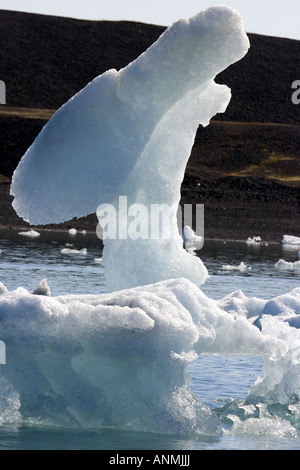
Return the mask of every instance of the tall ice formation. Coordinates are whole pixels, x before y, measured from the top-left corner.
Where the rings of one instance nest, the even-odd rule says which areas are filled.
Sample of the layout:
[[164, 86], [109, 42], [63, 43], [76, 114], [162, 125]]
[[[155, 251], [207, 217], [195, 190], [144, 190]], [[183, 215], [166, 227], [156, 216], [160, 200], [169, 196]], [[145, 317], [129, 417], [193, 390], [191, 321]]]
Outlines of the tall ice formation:
[[[21, 160], [13, 176], [11, 193], [14, 197], [13, 205], [18, 215], [32, 224], [57, 223], [96, 212], [99, 205], [114, 205], [118, 228], [125, 224], [125, 234], [105, 239], [103, 256], [108, 291], [147, 284], [166, 279], [184, 277], [201, 286], [207, 277], [207, 270], [199, 258], [192, 256], [183, 249], [182, 240], [177, 227], [176, 213], [180, 199], [180, 190], [186, 166], [199, 124], [206, 126], [216, 113], [224, 112], [230, 100], [230, 90], [224, 85], [217, 85], [213, 78], [226, 67], [242, 58], [250, 46], [240, 15], [229, 7], [212, 7], [187, 20], [180, 20], [167, 29], [149, 49], [126, 67], [118, 71], [113, 69], [96, 78], [58, 110], [43, 129]], [[150, 230], [153, 223], [153, 208], [162, 206], [170, 208], [168, 237], [161, 233], [155, 238]], [[120, 212], [120, 195], [126, 203], [126, 214]], [[130, 224], [135, 226], [135, 237], [130, 235]]]

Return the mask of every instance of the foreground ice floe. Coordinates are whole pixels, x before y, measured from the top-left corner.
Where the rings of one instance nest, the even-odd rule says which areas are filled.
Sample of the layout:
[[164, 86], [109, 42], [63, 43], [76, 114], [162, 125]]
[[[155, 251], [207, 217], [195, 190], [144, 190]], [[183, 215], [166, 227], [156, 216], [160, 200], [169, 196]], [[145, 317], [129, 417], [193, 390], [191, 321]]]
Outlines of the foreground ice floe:
[[[69, 295], [50, 297], [45, 280], [33, 294], [22, 288], [9, 292], [3, 289], [0, 298], [0, 337], [6, 344], [7, 365], [1, 367], [1, 381], [0, 408], [9, 402], [8, 389], [11, 402], [11, 419], [19, 421], [91, 426], [106, 426], [158, 432], [196, 432], [215, 433], [221, 430], [220, 422], [213, 412], [194, 397], [189, 387], [189, 378], [183, 370], [200, 353], [260, 355], [265, 360], [265, 378], [249, 393], [248, 402], [273, 404], [279, 402], [288, 406], [300, 392], [300, 331], [290, 325], [300, 326], [296, 321], [300, 312], [300, 290], [296, 289], [290, 293], [267, 302], [260, 299], [248, 298], [239, 291], [219, 301], [211, 300], [197, 286], [185, 279], [176, 279], [117, 292], [98, 295]], [[259, 318], [259, 327], [252, 324]]]

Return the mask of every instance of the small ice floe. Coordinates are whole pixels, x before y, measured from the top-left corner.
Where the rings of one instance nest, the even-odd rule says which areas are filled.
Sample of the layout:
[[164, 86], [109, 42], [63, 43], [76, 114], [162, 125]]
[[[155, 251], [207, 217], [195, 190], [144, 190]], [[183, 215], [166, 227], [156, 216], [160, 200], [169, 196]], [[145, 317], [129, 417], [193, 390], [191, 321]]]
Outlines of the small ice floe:
[[50, 288], [49, 287], [47, 283], [47, 279], [43, 279], [38, 286], [32, 293], [32, 294], [36, 295], [51, 296]]
[[182, 234], [184, 241], [194, 241], [196, 239], [196, 235], [194, 231], [189, 226], [185, 226], [182, 231]]
[[200, 249], [202, 248], [203, 244], [203, 237], [199, 236], [197, 236], [195, 232], [189, 226], [185, 226], [182, 231], [182, 235], [184, 246], [184, 247], [190, 254], [195, 255], [195, 250]]
[[183, 240], [186, 242], [195, 242], [197, 241], [202, 242], [203, 238], [201, 236], [197, 236], [195, 232], [189, 226], [185, 226], [182, 231]]
[[290, 262], [285, 261], [284, 259], [280, 259], [275, 265], [276, 268], [280, 270], [300, 270], [300, 261]]
[[19, 232], [18, 234], [24, 236], [35, 238], [35, 237], [39, 237], [40, 235], [40, 233], [32, 229], [28, 231]]
[[79, 233], [83, 235], [86, 235], [86, 230], [78, 231], [78, 230], [74, 228], [70, 228], [72, 229], [69, 229], [68, 233], [70, 234], [68, 235], [74, 236], [78, 234]]
[[223, 270], [228, 271], [232, 271], [237, 270], [241, 272], [245, 272], [252, 269], [249, 265], [248, 267], [244, 262], [241, 262], [238, 266], [232, 265], [223, 265], [222, 268]]
[[0, 295], [3, 294], [7, 293], [8, 291], [8, 290], [5, 285], [1, 282], [0, 283]]
[[87, 255], [87, 250], [88, 249], [84, 248], [80, 250], [68, 248], [65, 248], [61, 250], [61, 253], [65, 255], [85, 255], [83, 256]]
[[97, 264], [102, 264], [102, 258], [94, 258], [94, 262]]
[[289, 235], [284, 235], [281, 243], [284, 245], [296, 245], [297, 247], [300, 246], [300, 237], [293, 236]]
[[260, 244], [262, 241], [260, 236], [254, 236], [253, 238], [249, 237], [248, 238], [246, 241], [247, 244]]

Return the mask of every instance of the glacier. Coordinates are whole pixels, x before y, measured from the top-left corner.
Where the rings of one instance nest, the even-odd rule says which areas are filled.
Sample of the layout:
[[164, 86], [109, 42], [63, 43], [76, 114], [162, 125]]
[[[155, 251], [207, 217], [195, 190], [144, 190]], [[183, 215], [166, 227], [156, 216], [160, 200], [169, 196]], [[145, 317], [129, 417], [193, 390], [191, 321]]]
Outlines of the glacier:
[[299, 417], [300, 371], [299, 289], [288, 295], [268, 301], [246, 297], [240, 290], [218, 301], [209, 298], [199, 289], [209, 274], [201, 260], [184, 249], [176, 218], [181, 182], [199, 124], [206, 126], [215, 114], [226, 110], [231, 94], [227, 86], [215, 84], [214, 76], [244, 56], [250, 47], [241, 16], [229, 7], [212, 7], [187, 20], [180, 20], [169, 28], [145, 53], [122, 70], [110, 70], [96, 78], [55, 113], [23, 157], [13, 175], [11, 190], [13, 205], [18, 215], [34, 225], [55, 223], [97, 212], [99, 205], [111, 205], [118, 215], [119, 196], [126, 197], [128, 206], [149, 208], [153, 204], [166, 204], [171, 210], [170, 239], [105, 238], [103, 258], [108, 293], [88, 295], [67, 294], [53, 298], [45, 280], [31, 293], [22, 287], [10, 292], [0, 284], [0, 337], [6, 347], [6, 364], [0, 367], [0, 423], [9, 422], [63, 426], [102, 427], [169, 433], [199, 433], [213, 436], [225, 431], [218, 416], [192, 393], [186, 367], [200, 354], [234, 354], [255, 355], [263, 358], [264, 376], [259, 378], [250, 391], [246, 401], [228, 408], [227, 413], [237, 433], [254, 432], [260, 416], [270, 423], [266, 407], [282, 405], [293, 424], [284, 426], [288, 433]]

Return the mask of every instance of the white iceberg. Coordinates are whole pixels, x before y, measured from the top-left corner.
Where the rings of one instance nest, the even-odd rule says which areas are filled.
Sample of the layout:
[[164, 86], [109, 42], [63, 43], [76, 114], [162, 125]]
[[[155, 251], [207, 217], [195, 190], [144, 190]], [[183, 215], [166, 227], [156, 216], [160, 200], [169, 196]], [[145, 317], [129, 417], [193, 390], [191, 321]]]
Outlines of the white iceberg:
[[32, 238], [35, 238], [40, 236], [40, 233], [32, 229], [31, 230], [19, 232], [18, 234], [24, 236]]
[[226, 265], [222, 265], [222, 269], [226, 271], [235, 271], [237, 270], [241, 272], [245, 272], [252, 269], [251, 266], [247, 266], [243, 261], [238, 265], [232, 265], [228, 264]]
[[262, 240], [260, 236], [254, 236], [253, 238], [249, 237], [248, 238], [246, 241], [247, 244], [259, 244], [263, 241]]
[[183, 245], [187, 252], [192, 255], [196, 256], [196, 250], [200, 250], [203, 246], [204, 242], [204, 238], [202, 236], [196, 235], [196, 233], [189, 226], [185, 226], [182, 231]]
[[200, 242], [202, 242], [202, 237], [196, 235], [196, 234], [189, 226], [185, 226], [182, 232], [184, 241], [187, 242], [194, 242], [198, 240]]
[[63, 248], [61, 251], [62, 254], [67, 255], [71, 255], [69, 256], [76, 255], [83, 255], [83, 256], [87, 255], [88, 252], [86, 248], [83, 248], [79, 250], [77, 249], [67, 248]]
[[[15, 422], [118, 428], [143, 431], [218, 434], [222, 425], [217, 416], [195, 398], [190, 389], [190, 379], [185, 371], [186, 365], [201, 353], [258, 355], [264, 358], [265, 375], [249, 394], [249, 403], [290, 404], [300, 395], [300, 361], [297, 357], [300, 341], [300, 331], [286, 322], [286, 313], [297, 323], [300, 302], [298, 290], [292, 291], [287, 299], [278, 298], [266, 303], [257, 299], [248, 299], [240, 292], [218, 302], [208, 298], [199, 288], [209, 274], [202, 262], [185, 251], [176, 218], [182, 179], [198, 125], [207, 125], [214, 114], [224, 111], [230, 99], [229, 88], [214, 83], [214, 77], [230, 64], [240, 59], [248, 51], [249, 43], [240, 16], [229, 7], [213, 7], [188, 20], [181, 20], [169, 28], [150, 49], [121, 71], [111, 70], [98, 77], [55, 113], [21, 161], [13, 176], [11, 192], [14, 197], [14, 206], [19, 215], [35, 224], [54, 223], [95, 212], [99, 204], [112, 205], [118, 214], [121, 194], [125, 197], [129, 207], [139, 211], [164, 204], [171, 208], [170, 239], [131, 238], [105, 239], [103, 259], [108, 290], [116, 290], [102, 295], [65, 295], [56, 297], [32, 294], [22, 287], [10, 292], [0, 289], [0, 338], [7, 346], [7, 367], [1, 369], [1, 390], [13, 391], [4, 399]], [[36, 292], [49, 292], [43, 280]], [[246, 265], [242, 263], [233, 269], [246, 270]], [[128, 232], [132, 221], [129, 216], [125, 228]], [[124, 234], [120, 219], [117, 229]], [[137, 216], [134, 221], [138, 233]]]
[[283, 260], [285, 259], [280, 259], [275, 265], [276, 268], [280, 270], [300, 270], [300, 261], [290, 262]]
[[0, 295], [8, 292], [8, 290], [5, 285], [1, 282], [0, 283]]
[[[164, 279], [186, 277], [200, 286], [208, 277], [207, 269], [198, 257], [192, 256], [183, 248], [181, 235], [178, 230], [176, 214], [179, 205], [181, 184], [199, 123], [206, 127], [214, 114], [226, 111], [231, 95], [229, 87], [215, 83], [214, 77], [231, 64], [241, 59], [250, 47], [241, 16], [229, 7], [212, 7], [187, 20], [180, 20], [167, 29], [149, 49], [126, 67], [118, 71], [110, 70], [96, 78], [55, 113], [23, 157], [12, 177], [11, 193], [14, 197], [13, 205], [18, 215], [34, 224], [56, 223], [96, 212], [99, 205], [114, 205], [117, 216], [121, 213], [118, 204], [120, 196], [126, 199], [128, 208], [144, 207], [149, 215], [149, 227], [153, 227], [150, 216], [152, 207], [164, 205], [170, 209], [169, 236], [132, 239], [128, 236], [130, 219], [119, 239], [105, 239], [103, 256], [107, 289], [114, 290], [152, 283]], [[120, 230], [124, 220], [118, 220]]]
[[300, 246], [300, 237], [288, 235], [284, 235], [282, 240], [282, 244], [287, 245], [296, 245], [297, 247]]
[[43, 279], [39, 284], [37, 288], [31, 293], [35, 295], [51, 296], [51, 293], [49, 285], [48, 287], [47, 279]]

